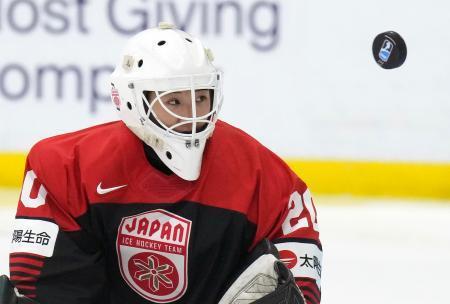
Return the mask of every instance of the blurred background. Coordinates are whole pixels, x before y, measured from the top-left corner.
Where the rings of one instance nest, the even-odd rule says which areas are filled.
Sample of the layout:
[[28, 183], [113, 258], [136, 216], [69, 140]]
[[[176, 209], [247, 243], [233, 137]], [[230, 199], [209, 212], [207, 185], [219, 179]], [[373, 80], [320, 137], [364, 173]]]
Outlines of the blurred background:
[[[221, 118], [244, 130], [283, 157], [309, 186], [315, 198], [324, 249], [322, 280], [322, 303], [450, 303], [447, 291], [450, 269], [450, 55], [450, 2], [443, 0], [382, 0], [371, 2], [358, 0], [324, 1], [298, 0], [42, 0], [0, 0], [0, 249], [0, 272], [8, 274], [7, 259], [11, 224], [21, 185], [26, 154], [34, 143], [46, 137], [117, 119], [109, 97], [109, 76], [127, 39], [135, 33], [165, 20], [201, 38], [215, 53], [216, 63], [225, 72], [225, 99]], [[372, 42], [376, 34], [392, 29], [402, 35], [408, 47], [408, 58], [402, 67], [390, 71], [381, 69], [372, 58]]]

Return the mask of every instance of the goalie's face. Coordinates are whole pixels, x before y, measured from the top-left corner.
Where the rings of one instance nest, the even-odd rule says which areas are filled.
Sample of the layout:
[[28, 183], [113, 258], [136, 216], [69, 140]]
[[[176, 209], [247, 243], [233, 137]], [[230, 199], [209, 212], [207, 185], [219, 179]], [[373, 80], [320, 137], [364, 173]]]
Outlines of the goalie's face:
[[[146, 97], [150, 104], [152, 104], [152, 115], [156, 116], [150, 118], [163, 128], [171, 128], [174, 126], [173, 130], [181, 133], [192, 133], [193, 124], [189, 123], [189, 119], [203, 117], [207, 118], [208, 114], [211, 112], [212, 102], [210, 94], [210, 90], [205, 89], [203, 90], [195, 90], [195, 97], [190, 90], [184, 91], [174, 92], [167, 94], [160, 92], [158, 97], [155, 92], [151, 91], [146, 93]], [[207, 123], [205, 122], [196, 122], [196, 132], [203, 130]]]

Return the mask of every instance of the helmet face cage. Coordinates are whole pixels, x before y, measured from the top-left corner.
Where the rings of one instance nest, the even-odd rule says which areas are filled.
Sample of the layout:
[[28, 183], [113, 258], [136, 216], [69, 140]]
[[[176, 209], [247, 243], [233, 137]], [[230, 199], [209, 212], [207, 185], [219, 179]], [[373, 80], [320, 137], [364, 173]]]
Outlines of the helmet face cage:
[[[210, 96], [210, 101], [211, 103], [209, 112], [198, 117], [196, 103], [196, 91], [201, 90], [208, 90], [208, 95], [212, 88], [198, 88], [196, 89], [190, 89], [192, 117], [181, 116], [168, 108], [164, 103], [161, 98], [172, 93], [179, 92], [179, 91], [154, 92], [156, 96], [153, 100], [149, 101], [144, 93], [142, 99], [145, 104], [144, 108], [148, 111], [145, 113], [150, 119], [154, 118], [161, 127], [169, 132], [169, 133], [180, 136], [190, 136], [195, 137], [196, 134], [208, 129], [208, 126], [213, 124], [213, 114], [218, 111], [213, 106], [214, 102], [213, 100], [214, 96]], [[157, 113], [153, 111], [154, 107], [157, 102], [170, 116], [178, 119], [180, 121], [168, 127], [159, 117]], [[191, 131], [191, 135], [184, 133], [186, 132], [181, 133], [175, 130], [179, 127], [188, 124], [192, 125]], [[206, 124], [206, 128], [199, 129], [197, 125], [202, 123]]]
[[[223, 78], [220, 71], [215, 73], [194, 75], [165, 78], [141, 80], [134, 82], [132, 86], [134, 91], [135, 98], [135, 105], [139, 112], [141, 124], [150, 128], [158, 134], [188, 141], [205, 138], [209, 136], [213, 130], [221, 106], [222, 100], [221, 79]], [[172, 93], [186, 91], [190, 92], [191, 108], [191, 117], [182, 116], [167, 107], [162, 100], [163, 97]], [[199, 90], [207, 90], [214, 93], [210, 97], [211, 104], [208, 113], [197, 116], [196, 93]], [[157, 104], [167, 114], [176, 119], [176, 123], [170, 126], [166, 125], [154, 110]], [[191, 125], [191, 130], [189, 133], [181, 132], [175, 129], [186, 125]], [[152, 100], [148, 100], [147, 92], [153, 92], [155, 95]], [[198, 127], [203, 124], [201, 128]]]

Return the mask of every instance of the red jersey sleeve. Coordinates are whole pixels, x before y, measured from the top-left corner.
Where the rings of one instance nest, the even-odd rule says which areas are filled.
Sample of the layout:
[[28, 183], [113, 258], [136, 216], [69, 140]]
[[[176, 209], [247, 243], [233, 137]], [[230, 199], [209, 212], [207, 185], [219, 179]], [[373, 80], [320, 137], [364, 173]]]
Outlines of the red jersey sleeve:
[[265, 237], [273, 241], [279, 251], [281, 260], [286, 264], [293, 274], [299, 287], [302, 291], [308, 304], [320, 304], [321, 294], [322, 246], [319, 237], [319, 229], [316, 209], [310, 192], [306, 185], [283, 161], [270, 151], [266, 150], [261, 155], [263, 165], [261, 171], [259, 196], [261, 206], [258, 212], [258, 227], [255, 242]]
[[32, 149], [27, 158], [23, 184], [14, 224], [10, 249], [10, 273], [11, 279], [21, 294], [45, 304], [58, 303], [80, 303], [80, 298], [85, 303], [97, 303], [105, 281], [100, 250], [93, 236], [88, 234], [82, 221], [87, 208], [83, 205], [82, 192], [73, 182], [76, 173], [73, 169], [71, 157], [64, 157], [56, 147], [47, 147], [44, 143], [40, 143]]

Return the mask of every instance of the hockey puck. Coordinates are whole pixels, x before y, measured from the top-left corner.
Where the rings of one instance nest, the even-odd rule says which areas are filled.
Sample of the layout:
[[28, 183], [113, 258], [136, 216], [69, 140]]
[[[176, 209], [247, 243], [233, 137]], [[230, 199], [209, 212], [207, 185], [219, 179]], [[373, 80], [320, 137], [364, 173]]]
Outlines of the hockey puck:
[[373, 42], [372, 49], [373, 55], [375, 60], [379, 66], [385, 69], [392, 69], [400, 67], [405, 61], [407, 56], [407, 49], [406, 44], [402, 37], [397, 33], [393, 31], [387, 31], [376, 36]]

